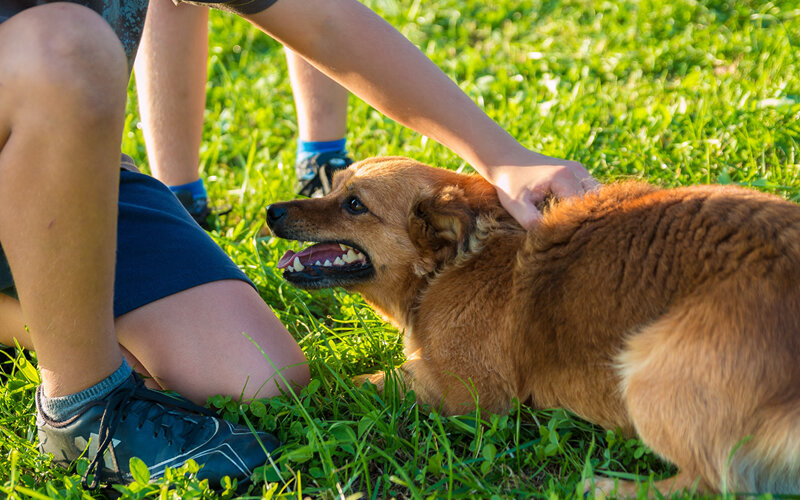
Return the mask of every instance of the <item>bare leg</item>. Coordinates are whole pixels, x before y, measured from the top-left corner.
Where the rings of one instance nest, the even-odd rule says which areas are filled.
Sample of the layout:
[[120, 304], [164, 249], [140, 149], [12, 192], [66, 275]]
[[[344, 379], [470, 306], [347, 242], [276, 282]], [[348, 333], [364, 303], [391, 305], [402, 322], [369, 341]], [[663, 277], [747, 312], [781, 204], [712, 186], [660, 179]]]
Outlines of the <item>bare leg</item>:
[[[207, 78], [207, 42], [208, 8], [184, 5], [176, 7], [168, 0], [155, 0], [150, 3], [147, 20], [135, 67], [140, 110], [151, 171], [156, 178], [169, 185], [184, 184], [198, 180], [199, 149], [201, 141], [205, 103], [205, 85]], [[299, 56], [287, 49], [286, 56], [296, 104], [300, 139], [310, 141], [331, 141], [345, 137], [349, 92], [314, 68]]]
[[90, 9], [72, 4], [51, 4], [31, 8], [0, 24], [0, 220], [0, 238], [10, 264], [38, 358], [45, 394], [51, 397], [75, 393], [102, 380], [119, 367], [122, 357], [116, 340], [112, 310], [119, 158], [128, 73], [125, 55], [119, 40], [104, 20]]
[[[308, 369], [299, 347], [252, 288], [242, 282], [223, 282], [204, 285], [161, 300], [126, 314], [117, 320], [118, 336], [131, 363], [139, 371], [152, 372], [155, 381], [166, 388], [175, 390], [199, 402], [204, 402], [208, 396], [219, 393], [249, 397], [274, 395], [277, 391], [276, 381], [282, 382], [275, 371], [296, 364], [281, 373], [286, 379], [302, 384], [308, 381]], [[25, 321], [33, 327], [35, 323], [28, 306], [23, 311], [16, 300], [3, 296], [0, 300], [0, 342], [12, 344], [15, 337], [25, 348], [43, 348], [25, 332]], [[113, 160], [113, 184], [102, 191], [114, 205], [109, 210], [83, 210], [80, 215], [105, 213], [115, 217], [121, 126], [116, 127]], [[199, 12], [204, 19], [200, 25], [205, 36], [207, 9], [174, 8], [165, 1], [155, 0], [150, 9], [162, 9], [187, 19]], [[66, 164], [63, 159], [73, 160], [76, 155], [54, 154], [52, 159], [35, 161], [33, 165], [58, 167], [57, 173], [81, 169], [72, 163]], [[40, 279], [38, 284], [66, 297], [82, 297], [73, 291], [80, 289], [64, 283]], [[177, 141], [156, 135], [156, 158], [168, 157]], [[9, 255], [19, 287], [24, 287], [24, 276], [20, 275], [5, 234], [1, 233], [4, 246]], [[181, 164], [191, 165], [196, 176], [198, 146], [177, 151], [177, 158], [193, 151], [195, 159]], [[99, 152], [95, 146], [100, 141], [85, 133], [81, 142], [91, 151]], [[205, 58], [203, 54], [203, 77], [175, 79], [169, 85], [182, 81], [199, 82], [204, 92]], [[139, 55], [154, 48], [152, 25]], [[155, 105], [165, 119], [175, 117], [163, 106]], [[106, 240], [113, 261], [114, 238], [109, 236]], [[6, 189], [4, 178], [7, 168], [0, 171], [0, 189]], [[13, 101], [0, 94], [1, 110], [6, 111], [5, 103]], [[121, 359], [117, 357], [108, 369], [106, 375], [118, 366]], [[199, 104], [199, 119], [195, 122], [202, 125], [203, 102]], [[20, 207], [30, 205], [29, 193], [27, 201], [15, 200]], [[43, 128], [42, 137], [53, 139], [53, 135]], [[0, 163], [8, 156], [6, 147], [0, 156]], [[162, 164], [169, 167], [179, 164], [168, 160]], [[179, 127], [165, 126], [168, 131], [183, 130]], [[141, 81], [152, 91], [158, 86]], [[112, 293], [107, 293], [109, 316]], [[100, 131], [115, 130], [111, 127], [95, 127]], [[201, 139], [199, 131], [187, 135]], [[48, 354], [36, 352], [44, 362]], [[15, 213], [3, 204], [5, 214]], [[99, 185], [84, 181], [85, 188]], [[252, 342], [265, 349], [264, 356]], [[5, 127], [4, 140], [12, 132]], [[108, 330], [113, 332], [114, 326], [109, 319]], [[4, 196], [3, 202], [14, 200], [11, 196]], [[242, 332], [247, 332], [254, 341], [249, 341]], [[185, 51], [173, 50], [185, 58]], [[11, 235], [13, 226], [4, 225]], [[14, 139], [22, 136], [14, 129]], [[117, 336], [112, 345], [117, 351]], [[62, 127], [70, 132], [75, 127]], [[32, 162], [20, 161], [25, 166]], [[33, 179], [30, 184], [39, 187]]]
[[30, 336], [26, 330], [20, 307], [19, 301], [4, 294], [0, 294], [0, 343], [9, 346], [13, 346], [16, 340], [24, 349], [34, 350]]
[[[117, 318], [116, 327], [126, 358], [136, 371], [149, 377], [148, 386], [173, 390], [202, 405], [211, 395], [222, 394], [237, 398], [270, 397], [278, 394], [278, 386], [285, 387], [285, 381], [301, 385], [308, 384], [309, 372], [305, 357], [297, 344], [252, 287], [240, 281], [228, 280], [205, 284], [156, 301]], [[26, 332], [18, 301], [0, 294], [0, 342], [12, 346], [15, 339], [24, 347], [31, 348], [30, 338]]]
[[145, 28], [135, 64], [136, 80], [139, 104], [151, 173], [165, 184], [173, 186], [189, 183], [199, 179], [199, 151], [202, 135], [206, 93], [208, 46], [207, 34], [208, 26], [208, 8], [186, 5], [176, 6], [169, 0], [152, 0], [149, 6]]
[[[4, 294], [0, 294], [0, 343], [9, 346], [14, 346], [16, 342], [23, 348], [29, 350], [34, 350], [31, 338], [25, 326], [25, 322], [22, 315], [19, 301]], [[135, 371], [149, 377], [149, 374], [140, 362], [126, 349], [122, 346], [120, 346], [123, 355]], [[156, 383], [148, 384], [153, 388], [161, 388]]]
[[252, 287], [238, 280], [225, 280], [198, 286], [159, 300], [119, 317], [117, 321], [120, 343], [130, 350], [160, 385], [197, 402], [204, 403], [210, 395], [223, 394], [250, 399], [254, 397], [270, 397], [278, 394], [278, 386], [285, 387], [283, 379], [302, 385], [308, 383], [309, 373], [305, 358], [298, 345]]
[[296, 104], [299, 136], [301, 140], [310, 141], [334, 141], [345, 137], [346, 133], [349, 92], [337, 83], [320, 72], [297, 54], [286, 48], [285, 50], [290, 78]]

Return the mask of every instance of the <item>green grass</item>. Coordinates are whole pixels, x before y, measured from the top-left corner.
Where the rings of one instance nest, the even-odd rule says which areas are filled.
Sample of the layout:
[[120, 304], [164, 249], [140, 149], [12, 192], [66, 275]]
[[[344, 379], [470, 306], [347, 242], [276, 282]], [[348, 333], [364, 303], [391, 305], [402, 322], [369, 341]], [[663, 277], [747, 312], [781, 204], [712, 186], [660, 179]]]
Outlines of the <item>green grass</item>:
[[[665, 186], [720, 182], [745, 184], [800, 202], [800, 3], [720, 0], [563, 1], [375, 0], [370, 3], [458, 82], [491, 116], [525, 144], [544, 153], [579, 160], [600, 180], [637, 177]], [[626, 477], [657, 478], [672, 471], [636, 441], [603, 431], [558, 410], [534, 412], [524, 406], [503, 417], [481, 413], [447, 419], [395, 394], [353, 388], [350, 376], [402, 363], [401, 337], [358, 298], [338, 290], [309, 293], [284, 284], [274, 265], [288, 244], [262, 236], [265, 205], [293, 197], [293, 167], [296, 132], [293, 103], [282, 51], [276, 43], [228, 15], [212, 14], [206, 125], [202, 152], [203, 173], [212, 198], [235, 207], [213, 236], [255, 282], [266, 300], [308, 355], [314, 382], [305, 390], [244, 408], [222, 397], [212, 402], [230, 418], [274, 432], [286, 446], [276, 468], [260, 469], [253, 495], [336, 498], [495, 498], [559, 498], [576, 496], [583, 478], [596, 472]], [[36, 453], [33, 396], [37, 374], [30, 364], [23, 366], [0, 391], [0, 493], [17, 497], [88, 498], [75, 475], [65, 474]], [[470, 169], [450, 151], [394, 123], [355, 98], [350, 102], [349, 147], [356, 158], [387, 154], [408, 156], [450, 169]], [[119, 491], [125, 498], [216, 497], [203, 483], [178, 472], [153, 486], [143, 480]], [[123, 149], [145, 167], [147, 163], [132, 86]]]

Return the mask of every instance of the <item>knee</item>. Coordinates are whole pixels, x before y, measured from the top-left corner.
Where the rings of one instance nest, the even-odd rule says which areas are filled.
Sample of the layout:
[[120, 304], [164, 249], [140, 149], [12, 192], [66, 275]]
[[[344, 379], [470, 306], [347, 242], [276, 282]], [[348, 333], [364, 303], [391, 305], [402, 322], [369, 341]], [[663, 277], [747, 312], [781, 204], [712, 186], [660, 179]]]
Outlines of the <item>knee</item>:
[[271, 398], [279, 395], [283, 392], [298, 390], [310, 383], [310, 372], [307, 359], [301, 354], [290, 359], [284, 357], [277, 366], [272, 362], [266, 362], [262, 359], [261, 366], [252, 370], [247, 375], [247, 383], [242, 387], [241, 383], [225, 388], [247, 400], [265, 398]]
[[310, 381], [310, 371], [306, 360], [304, 357], [295, 363], [285, 367], [279, 370], [279, 376], [275, 375], [279, 378], [279, 383], [283, 389], [287, 387], [287, 385], [294, 388], [307, 386]]
[[94, 11], [76, 4], [58, 3], [29, 9], [6, 22], [14, 20], [17, 31], [12, 38], [17, 50], [5, 65], [9, 71], [3, 83], [17, 85], [22, 104], [32, 101], [40, 110], [44, 103], [49, 113], [67, 112], [72, 123], [98, 126], [109, 120], [120, 120], [124, 113], [128, 74], [127, 60], [120, 41], [106, 21]]
[[222, 350], [195, 352], [186, 349], [177, 356], [174, 348], [160, 349], [156, 352], [141, 353], [144, 368], [160, 386], [168, 390], [173, 390], [199, 404], [203, 404], [212, 396], [223, 395], [246, 401], [256, 399], [275, 397], [289, 390], [297, 390], [310, 382], [310, 373], [307, 360], [302, 353], [276, 356], [266, 360], [262, 355], [243, 348], [227, 346], [225, 349], [239, 353], [240, 355], [220, 358], [217, 353]]
[[245, 400], [274, 397], [291, 390], [297, 390], [307, 385], [310, 380], [310, 372], [306, 358], [301, 354], [292, 358], [283, 358], [278, 366], [271, 363], [265, 363], [262, 358], [262, 367], [253, 369], [247, 376], [247, 382], [243, 388], [241, 382], [226, 388], [231, 393], [240, 395]]

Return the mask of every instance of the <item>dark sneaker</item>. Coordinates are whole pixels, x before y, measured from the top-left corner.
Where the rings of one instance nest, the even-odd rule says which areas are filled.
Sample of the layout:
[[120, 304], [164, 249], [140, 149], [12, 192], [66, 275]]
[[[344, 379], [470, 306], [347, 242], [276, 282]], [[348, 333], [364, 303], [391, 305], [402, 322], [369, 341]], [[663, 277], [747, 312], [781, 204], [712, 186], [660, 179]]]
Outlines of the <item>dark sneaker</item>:
[[295, 168], [298, 181], [298, 194], [309, 197], [320, 197], [330, 192], [333, 175], [336, 171], [345, 169], [354, 162], [345, 153], [340, 151], [338, 152], [327, 152], [317, 154], [296, 163]]
[[[145, 388], [141, 378], [134, 374], [128, 380], [102, 400], [88, 406], [75, 416], [63, 422], [52, 421], [42, 413], [40, 401], [40, 389], [36, 392], [37, 420], [40, 452], [53, 454], [53, 462], [69, 468], [80, 456], [91, 460], [82, 482], [84, 488], [92, 489], [103, 483], [127, 484], [133, 481], [129, 466], [131, 457], [138, 457], [148, 466], [152, 481], [160, 478], [168, 467], [176, 469], [192, 458], [201, 466], [198, 477], [217, 487], [224, 476], [239, 480], [240, 484], [248, 482], [253, 469], [266, 463], [278, 444], [271, 434], [260, 432], [255, 434], [245, 427], [232, 425], [209, 410], [182, 399]], [[89, 474], [95, 475], [89, 483]]]
[[232, 208], [212, 209], [208, 203], [208, 199], [204, 197], [200, 198], [195, 198], [190, 191], [186, 190], [173, 192], [177, 198], [192, 217], [203, 229], [208, 230], [212, 229], [210, 221], [213, 217], [217, 217], [228, 214]]

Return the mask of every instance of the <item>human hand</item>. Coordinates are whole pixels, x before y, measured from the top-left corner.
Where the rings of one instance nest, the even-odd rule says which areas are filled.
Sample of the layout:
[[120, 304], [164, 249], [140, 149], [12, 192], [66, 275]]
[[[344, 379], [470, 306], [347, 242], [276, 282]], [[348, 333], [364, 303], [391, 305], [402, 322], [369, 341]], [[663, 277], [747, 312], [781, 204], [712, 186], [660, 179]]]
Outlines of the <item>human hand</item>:
[[535, 204], [542, 202], [549, 193], [559, 198], [581, 195], [596, 188], [600, 185], [580, 163], [546, 156], [527, 150], [525, 161], [518, 160], [486, 168], [485, 178], [494, 185], [501, 203], [516, 220], [525, 228], [532, 228], [542, 217]]

